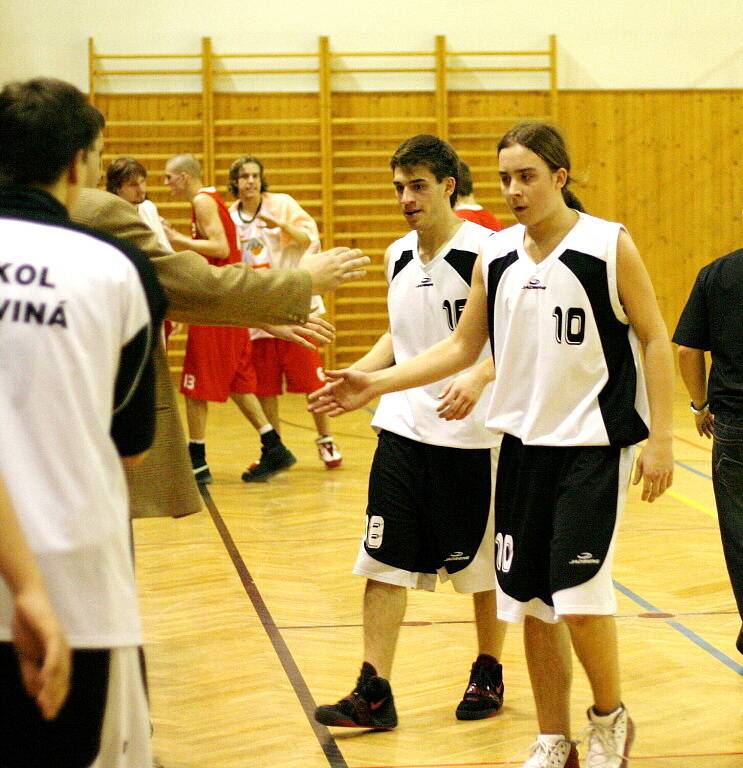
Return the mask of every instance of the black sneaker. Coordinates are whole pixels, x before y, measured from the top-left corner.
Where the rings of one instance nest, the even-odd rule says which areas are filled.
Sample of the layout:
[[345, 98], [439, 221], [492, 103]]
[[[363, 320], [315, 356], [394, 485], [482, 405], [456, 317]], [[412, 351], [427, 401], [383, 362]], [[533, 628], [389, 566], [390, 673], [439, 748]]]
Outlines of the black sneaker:
[[461, 701], [456, 710], [456, 719], [461, 720], [477, 720], [486, 718], [496, 715], [501, 709], [503, 705], [504, 687], [502, 679], [502, 665], [491, 656], [481, 653], [472, 665], [469, 683]]
[[204, 443], [189, 442], [188, 447], [193, 472], [196, 482], [201, 485], [208, 484], [213, 482], [213, 478], [210, 472], [205, 456], [205, 447]]
[[327, 726], [369, 728], [379, 730], [391, 730], [397, 726], [397, 717], [392, 692], [388, 681], [376, 675], [376, 669], [365, 661], [355, 688], [349, 695], [332, 705], [321, 705], [315, 711], [315, 720]]
[[285, 447], [283, 443], [279, 443], [269, 448], [263, 447], [260, 460], [247, 469], [241, 476], [242, 480], [246, 482], [263, 482], [273, 475], [291, 466], [297, 462], [296, 457]]

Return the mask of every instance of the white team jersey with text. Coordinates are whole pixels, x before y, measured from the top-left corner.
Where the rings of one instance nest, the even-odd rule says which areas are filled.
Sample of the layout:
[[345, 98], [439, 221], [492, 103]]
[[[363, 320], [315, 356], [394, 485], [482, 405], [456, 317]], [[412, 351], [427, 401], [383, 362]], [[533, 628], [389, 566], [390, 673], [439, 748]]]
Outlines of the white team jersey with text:
[[[0, 272], [0, 468], [13, 503], [71, 647], [108, 648], [142, 643], [132, 562], [127, 488], [121, 461], [110, 435], [116, 379], [122, 347], [150, 324], [149, 311], [137, 271], [129, 259], [116, 248], [89, 235], [69, 229], [28, 221], [1, 219], [0, 232], [3, 245]], [[13, 601], [4, 583], [0, 583], [0, 640], [9, 640]]]
[[524, 250], [524, 225], [516, 225], [495, 234], [495, 247], [482, 262], [488, 305], [491, 343], [494, 351], [496, 381], [487, 417], [488, 428], [518, 437], [524, 444], [550, 446], [630, 445], [646, 438], [649, 412], [637, 338], [622, 307], [617, 288], [616, 263], [617, 242], [622, 225], [580, 213], [580, 219], [548, 257], [537, 265]]
[[[451, 238], [428, 263], [423, 264], [418, 253], [418, 235], [414, 230], [392, 244], [388, 267], [388, 310], [395, 362], [399, 364], [420, 353], [451, 335], [463, 310], [469, 293], [475, 260], [483, 251], [493, 232], [476, 224], [465, 221]], [[452, 377], [421, 387], [383, 395], [373, 419], [372, 425], [426, 444], [462, 448], [489, 448], [499, 444], [500, 438], [485, 428], [485, 415], [492, 385], [488, 384], [472, 412], [464, 420], [444, 421], [436, 412], [438, 397], [447, 382], [456, 377]], [[484, 347], [477, 364], [488, 358], [488, 350]]]

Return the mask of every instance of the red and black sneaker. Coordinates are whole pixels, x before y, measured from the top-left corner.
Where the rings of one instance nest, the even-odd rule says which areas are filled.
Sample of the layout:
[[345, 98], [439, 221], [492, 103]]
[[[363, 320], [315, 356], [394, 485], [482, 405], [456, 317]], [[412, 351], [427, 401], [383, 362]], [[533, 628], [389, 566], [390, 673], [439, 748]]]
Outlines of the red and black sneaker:
[[333, 705], [320, 705], [315, 711], [315, 719], [326, 726], [367, 728], [379, 730], [391, 730], [397, 726], [397, 717], [390, 685], [388, 681], [378, 676], [375, 669], [371, 664], [364, 662], [354, 690], [348, 695]]
[[503, 707], [504, 687], [502, 676], [502, 665], [490, 655], [480, 654], [472, 665], [469, 682], [462, 699], [456, 710], [456, 719], [461, 720], [477, 720], [486, 718], [496, 715]]

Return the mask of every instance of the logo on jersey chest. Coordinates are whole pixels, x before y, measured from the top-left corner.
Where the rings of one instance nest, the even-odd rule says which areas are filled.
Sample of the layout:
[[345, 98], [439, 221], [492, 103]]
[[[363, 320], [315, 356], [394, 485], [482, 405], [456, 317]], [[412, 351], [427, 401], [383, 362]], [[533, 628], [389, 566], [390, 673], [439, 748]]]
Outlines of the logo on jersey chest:
[[546, 285], [543, 284], [538, 277], [531, 277], [525, 285], [522, 286], [522, 290], [546, 290]]
[[579, 554], [573, 559], [572, 558], [569, 562], [570, 565], [591, 565], [600, 564], [601, 560], [595, 557], [592, 553], [588, 552], [584, 552]]
[[416, 285], [416, 288], [425, 287], [433, 287], [434, 285], [432, 278], [429, 276], [425, 276], [421, 281], [421, 282]]

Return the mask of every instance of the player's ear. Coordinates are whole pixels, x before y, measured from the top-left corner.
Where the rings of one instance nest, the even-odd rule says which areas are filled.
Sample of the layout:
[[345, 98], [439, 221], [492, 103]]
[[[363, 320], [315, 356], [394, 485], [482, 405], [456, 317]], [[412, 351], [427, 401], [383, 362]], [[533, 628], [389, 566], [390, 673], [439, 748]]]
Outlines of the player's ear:
[[447, 197], [451, 197], [451, 196], [456, 188], [456, 178], [449, 176], [451, 177], [445, 177], [444, 181], [445, 185], [445, 190]]

